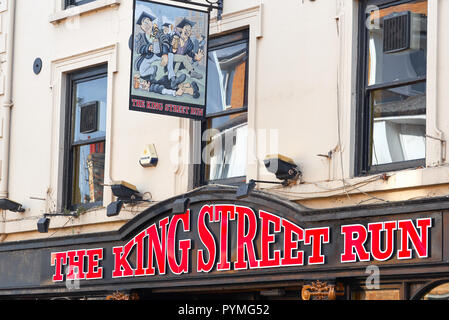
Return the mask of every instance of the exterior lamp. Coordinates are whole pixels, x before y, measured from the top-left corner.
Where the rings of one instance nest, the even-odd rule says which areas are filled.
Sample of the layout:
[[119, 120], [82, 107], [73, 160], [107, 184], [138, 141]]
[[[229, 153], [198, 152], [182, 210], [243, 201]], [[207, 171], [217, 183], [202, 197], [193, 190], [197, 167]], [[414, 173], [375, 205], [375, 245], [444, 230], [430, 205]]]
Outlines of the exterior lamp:
[[137, 201], [143, 201], [142, 195], [140, 194], [135, 186], [125, 181], [115, 181], [117, 182], [112, 182], [111, 187], [113, 195], [118, 198], [116, 202], [111, 202], [107, 207], [107, 217], [117, 216], [120, 212], [122, 208], [124, 203], [131, 203]]
[[255, 180], [251, 179], [249, 183], [239, 186], [236, 193], [236, 198], [241, 199], [246, 197], [255, 189], [256, 183], [281, 184], [279, 185], [288, 186], [291, 181], [297, 181], [302, 174], [298, 167], [293, 160], [287, 157], [277, 154], [279, 155], [270, 155], [265, 158], [264, 163], [267, 170], [275, 175], [277, 179], [282, 180], [281, 182], [271, 181]]
[[120, 212], [123, 206], [123, 201], [121, 200], [117, 200], [119, 201], [111, 202], [107, 207], [107, 215], [108, 217], [117, 216]]
[[250, 179], [249, 183], [239, 186], [235, 194], [237, 199], [247, 198], [254, 189], [257, 183], [279, 184], [281, 184], [284, 186], [288, 186], [288, 181], [286, 180], [282, 182], [267, 181], [261, 180], [256, 180]]
[[37, 223], [37, 228], [39, 233], [48, 233], [49, 223], [50, 225], [50, 219], [46, 217], [43, 217], [39, 219]]
[[267, 170], [275, 175], [277, 179], [285, 181], [289, 180], [294, 181], [298, 179], [302, 174], [298, 167], [291, 158], [286, 157], [282, 155], [276, 154], [278, 155], [269, 155], [264, 159], [264, 164]]
[[249, 183], [245, 184], [239, 186], [236, 193], [236, 197], [237, 199], [241, 199], [247, 197], [251, 191], [253, 191], [256, 185], [256, 181], [254, 180], [250, 180]]
[[24, 212], [25, 210], [20, 203], [15, 202], [6, 198], [2, 198], [4, 199], [0, 199], [0, 209], [7, 210], [15, 212]]
[[78, 217], [78, 214], [74, 213], [59, 213], [55, 214], [44, 214], [44, 216], [38, 220], [37, 224], [37, 228], [39, 233], [48, 233], [49, 226], [50, 222], [50, 218], [49, 217], [61, 216]]
[[123, 201], [125, 202], [129, 202], [142, 200], [142, 195], [140, 194], [135, 186], [125, 181], [115, 181], [117, 182], [112, 182], [111, 187], [113, 193], [118, 199]]
[[175, 200], [174, 205], [173, 203], [172, 213], [175, 214], [181, 214], [186, 213], [190, 205], [190, 198], [182, 198]]

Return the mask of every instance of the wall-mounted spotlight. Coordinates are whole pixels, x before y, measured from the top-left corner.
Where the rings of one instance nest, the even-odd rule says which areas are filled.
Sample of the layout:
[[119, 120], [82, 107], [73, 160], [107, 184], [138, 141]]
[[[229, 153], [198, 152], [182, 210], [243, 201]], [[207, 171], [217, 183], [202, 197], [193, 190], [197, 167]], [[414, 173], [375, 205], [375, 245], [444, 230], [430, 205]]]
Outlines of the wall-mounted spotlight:
[[117, 216], [120, 212], [123, 206], [123, 201], [121, 200], [117, 200], [119, 201], [111, 202], [107, 207], [107, 215], [108, 217]]
[[249, 193], [253, 191], [256, 185], [256, 181], [254, 180], [250, 180], [249, 183], [245, 184], [239, 186], [236, 193], [236, 197], [237, 199], [241, 199], [246, 197], [250, 194]]
[[269, 155], [265, 158], [264, 163], [267, 170], [275, 175], [277, 179], [285, 181], [294, 181], [298, 179], [302, 174], [299, 168], [291, 158], [286, 157], [282, 155], [276, 154], [278, 155]]
[[130, 203], [139, 201], [143, 201], [143, 196], [140, 194], [135, 186], [125, 181], [115, 181], [117, 182], [112, 182], [111, 187], [113, 194], [118, 198], [116, 202], [111, 202], [107, 207], [107, 217], [117, 216], [120, 212], [122, 208], [124, 203]]
[[181, 198], [176, 200], [175, 199], [172, 209], [172, 213], [175, 214], [181, 214], [186, 213], [190, 205], [190, 198]]
[[0, 209], [7, 210], [15, 212], [24, 212], [25, 210], [20, 203], [15, 202], [6, 198], [2, 198], [1, 200], [0, 198]]
[[135, 186], [125, 181], [117, 181], [111, 183], [111, 188], [114, 195], [115, 196], [120, 200], [124, 201], [125, 202], [129, 202], [142, 200], [142, 195], [140, 194]]
[[302, 174], [298, 167], [293, 160], [287, 157], [280, 155], [270, 155], [265, 158], [264, 163], [268, 171], [275, 174], [277, 179], [282, 180], [282, 182], [270, 181], [259, 180], [255, 180], [251, 179], [249, 183], [239, 186], [236, 192], [236, 198], [241, 199], [246, 197], [256, 188], [256, 183], [279, 184], [285, 186], [289, 186], [290, 182], [298, 179]]
[[280, 184], [284, 186], [288, 186], [288, 181], [286, 180], [282, 182], [269, 181], [259, 180], [255, 180], [251, 179], [247, 184], [240, 185], [237, 190], [235, 195], [237, 199], [241, 199], [247, 197], [253, 191], [256, 186], [256, 183], [278, 184]]
[[37, 228], [39, 233], [48, 233], [49, 226], [50, 222], [50, 219], [46, 217], [43, 217], [39, 219], [37, 223]]
[[74, 213], [59, 213], [55, 214], [44, 214], [44, 216], [38, 220], [37, 225], [38, 232], [43, 233], [48, 233], [49, 226], [50, 222], [50, 218], [48, 217], [63, 216], [78, 217], [78, 214]]

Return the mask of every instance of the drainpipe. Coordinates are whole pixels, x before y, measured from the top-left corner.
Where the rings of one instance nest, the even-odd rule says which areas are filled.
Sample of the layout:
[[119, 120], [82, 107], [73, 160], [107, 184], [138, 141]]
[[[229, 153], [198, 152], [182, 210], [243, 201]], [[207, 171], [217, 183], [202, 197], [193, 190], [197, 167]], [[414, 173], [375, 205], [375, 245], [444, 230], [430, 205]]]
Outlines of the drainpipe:
[[13, 66], [14, 36], [15, 14], [15, 0], [9, 0], [8, 17], [8, 24], [6, 38], [7, 36], [5, 79], [5, 93], [3, 99], [2, 109], [3, 117], [3, 128], [2, 133], [3, 137], [2, 152], [3, 155], [1, 167], [0, 188], [0, 198], [8, 198], [8, 192], [9, 171], [10, 145], [10, 132], [11, 110], [13, 106], [12, 95], [13, 73], [12, 75]]
[[432, 108], [427, 117], [428, 118], [426, 126], [428, 128], [427, 131], [426, 137], [435, 141], [432, 144], [432, 163], [426, 163], [431, 166], [442, 165], [446, 162], [446, 140], [444, 136], [444, 132], [438, 127], [438, 118], [441, 105], [438, 99], [438, 69], [439, 47], [438, 43], [439, 29], [439, 0], [429, 2], [429, 7], [428, 34], [434, 35], [428, 39], [428, 47], [433, 48], [432, 50], [428, 51], [428, 61], [432, 62], [428, 64], [428, 72], [427, 87], [431, 89], [431, 92], [428, 91], [428, 99], [429, 109]]
[[[2, 106], [3, 117], [0, 129], [2, 137], [2, 152], [3, 156], [0, 163], [0, 198], [8, 198], [9, 165], [10, 137], [10, 130], [11, 108], [13, 107], [12, 94], [12, 85], [13, 77], [12, 73], [13, 67], [14, 35], [15, 15], [15, 0], [9, 0], [8, 17], [8, 21], [6, 33], [7, 40], [6, 49], [5, 87]], [[0, 242], [4, 242], [8, 235], [5, 232], [5, 221], [0, 222]]]

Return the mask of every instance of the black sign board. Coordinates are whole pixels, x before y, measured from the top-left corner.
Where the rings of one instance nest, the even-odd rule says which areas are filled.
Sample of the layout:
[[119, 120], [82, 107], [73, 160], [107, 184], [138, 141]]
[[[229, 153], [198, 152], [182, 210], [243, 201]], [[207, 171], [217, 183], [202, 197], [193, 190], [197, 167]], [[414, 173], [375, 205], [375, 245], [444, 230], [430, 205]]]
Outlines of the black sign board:
[[[261, 192], [255, 192], [242, 201], [235, 198], [235, 187], [207, 186], [181, 196], [161, 202], [141, 213], [117, 231], [112, 232], [0, 244], [0, 295], [81, 291], [124, 290], [131, 288], [168, 288], [209, 285], [235, 285], [262, 282], [351, 277], [364, 277], [367, 266], [377, 265], [384, 275], [402, 274], [411, 276], [431, 272], [445, 266], [448, 256], [445, 244], [449, 240], [446, 223], [449, 213], [435, 208], [441, 205], [435, 202], [413, 203], [404, 206], [355, 208], [332, 212], [305, 209], [301, 206]], [[190, 198], [190, 205], [186, 213], [176, 214], [172, 212], [175, 199]]]
[[207, 51], [209, 27], [209, 12], [177, 6], [143, 0], [134, 0], [134, 9], [131, 64], [129, 110], [202, 120], [205, 116], [205, 111], [207, 91]]

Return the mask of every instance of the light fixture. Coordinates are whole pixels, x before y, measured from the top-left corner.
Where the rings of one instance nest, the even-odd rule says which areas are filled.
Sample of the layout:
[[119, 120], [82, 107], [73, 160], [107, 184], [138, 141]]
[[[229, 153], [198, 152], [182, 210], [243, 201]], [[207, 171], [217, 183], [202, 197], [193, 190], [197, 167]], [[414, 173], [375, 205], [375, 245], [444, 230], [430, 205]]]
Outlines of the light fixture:
[[15, 202], [6, 198], [2, 198], [1, 200], [0, 198], [0, 209], [7, 210], [15, 212], [24, 212], [25, 210], [20, 203]]
[[39, 219], [37, 223], [37, 228], [39, 233], [47, 233], [48, 231], [49, 226], [50, 222], [50, 219], [46, 217], [43, 217]]
[[124, 203], [131, 203], [140, 201], [144, 201], [142, 194], [140, 194], [135, 186], [125, 181], [115, 181], [111, 183], [111, 189], [114, 196], [117, 197], [117, 201], [111, 202], [107, 207], [107, 211], [106, 213], [108, 217], [117, 216], [120, 212], [122, 208]]
[[293, 181], [298, 179], [302, 174], [298, 167], [292, 159], [282, 155], [276, 154], [278, 155], [269, 155], [265, 158], [264, 163], [267, 170], [275, 175], [277, 179], [285, 181]]
[[47, 233], [49, 228], [50, 220], [50, 218], [48, 217], [63, 216], [78, 217], [78, 214], [74, 213], [58, 213], [54, 214], [44, 214], [43, 217], [38, 220], [37, 224], [37, 228], [39, 233]]
[[255, 180], [250, 180], [249, 183], [240, 185], [237, 190], [236, 194], [236, 198], [238, 199], [241, 199], [247, 197], [251, 191], [255, 188], [256, 184]]
[[279, 184], [284, 186], [288, 186], [291, 181], [296, 181], [302, 174], [298, 167], [293, 160], [289, 158], [282, 155], [276, 154], [278, 155], [269, 155], [265, 158], [264, 163], [267, 170], [275, 175], [277, 179], [282, 180], [281, 182], [272, 181], [256, 180], [251, 179], [249, 183], [239, 186], [236, 192], [236, 198], [241, 199], [246, 197], [255, 189], [256, 183]]
[[142, 195], [140, 194], [135, 186], [125, 181], [117, 181], [111, 183], [111, 187], [113, 194], [119, 199], [117, 200], [121, 200], [124, 202], [130, 202], [142, 200]]
[[120, 212], [123, 206], [123, 201], [121, 200], [117, 200], [119, 201], [111, 202], [107, 207], [107, 215], [108, 217], [117, 216]]
[[190, 198], [181, 198], [176, 200], [175, 199], [172, 209], [172, 213], [175, 214], [181, 214], [186, 213], [190, 205]]
[[256, 185], [256, 183], [279, 184], [286, 186], [289, 184], [288, 179], [281, 182], [269, 181], [259, 180], [255, 180], [251, 179], [247, 184], [240, 185], [237, 190], [235, 195], [237, 199], [241, 199], [247, 197], [254, 189]]

